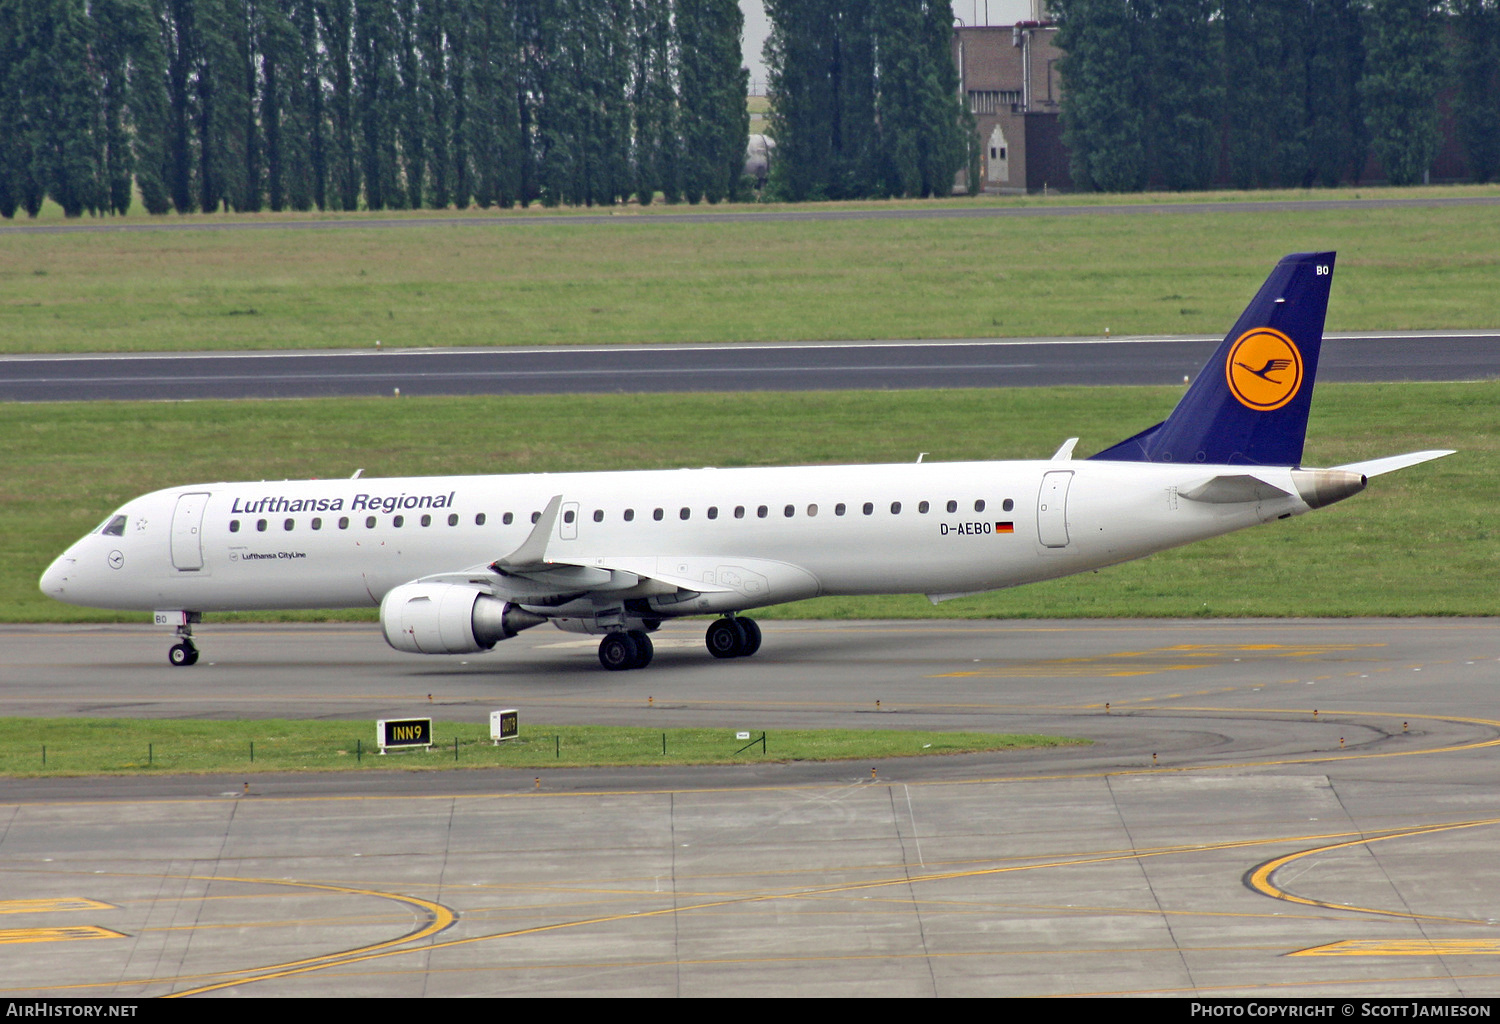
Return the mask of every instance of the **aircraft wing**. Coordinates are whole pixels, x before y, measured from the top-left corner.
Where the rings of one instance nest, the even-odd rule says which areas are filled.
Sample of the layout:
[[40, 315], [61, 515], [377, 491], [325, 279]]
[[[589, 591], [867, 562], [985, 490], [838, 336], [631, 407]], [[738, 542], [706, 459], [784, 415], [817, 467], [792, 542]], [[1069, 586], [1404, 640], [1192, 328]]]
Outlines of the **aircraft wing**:
[[480, 587], [497, 598], [522, 603], [568, 599], [591, 594], [610, 594], [619, 597], [643, 597], [679, 594], [727, 594], [745, 591], [743, 573], [737, 574], [732, 569], [743, 566], [752, 577], [768, 570], [795, 568], [757, 559], [728, 559], [735, 564], [727, 567], [723, 558], [661, 557], [648, 555], [588, 556], [559, 559], [546, 554], [563, 499], [558, 494], [550, 499], [525, 541], [511, 553], [485, 565], [474, 566], [456, 573], [435, 574], [412, 582], [443, 583]]

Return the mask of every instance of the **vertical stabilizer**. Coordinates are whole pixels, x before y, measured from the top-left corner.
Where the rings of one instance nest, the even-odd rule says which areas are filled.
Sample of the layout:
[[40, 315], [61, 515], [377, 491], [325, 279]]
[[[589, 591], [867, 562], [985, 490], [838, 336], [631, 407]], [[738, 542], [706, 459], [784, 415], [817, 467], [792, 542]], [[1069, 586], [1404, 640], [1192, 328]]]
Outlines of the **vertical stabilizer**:
[[1282, 258], [1167, 420], [1094, 456], [1093, 460], [1293, 466], [1300, 465], [1335, 258], [1334, 252], [1292, 254]]

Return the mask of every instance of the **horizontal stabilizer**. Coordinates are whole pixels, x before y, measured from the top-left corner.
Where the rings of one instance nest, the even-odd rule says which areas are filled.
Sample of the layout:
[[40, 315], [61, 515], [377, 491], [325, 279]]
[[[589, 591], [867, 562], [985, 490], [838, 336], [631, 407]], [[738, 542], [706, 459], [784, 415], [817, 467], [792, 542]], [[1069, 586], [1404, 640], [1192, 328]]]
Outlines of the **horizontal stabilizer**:
[[1357, 463], [1338, 466], [1333, 468], [1372, 477], [1381, 475], [1454, 454], [1456, 450], [1428, 450], [1393, 456]]

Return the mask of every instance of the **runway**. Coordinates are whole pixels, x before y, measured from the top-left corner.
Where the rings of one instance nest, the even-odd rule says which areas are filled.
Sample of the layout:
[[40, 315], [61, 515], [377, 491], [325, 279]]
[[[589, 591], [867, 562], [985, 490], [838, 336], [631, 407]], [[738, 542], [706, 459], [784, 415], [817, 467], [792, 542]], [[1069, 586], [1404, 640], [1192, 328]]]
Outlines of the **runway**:
[[660, 726], [970, 728], [1085, 736], [1093, 745], [1031, 753], [748, 768], [288, 775], [13, 781], [0, 783], [0, 904], [6, 997], [562, 995], [1154, 995], [1320, 999], [1338, 1006], [1371, 997], [1477, 1000], [1500, 995], [1500, 785], [1500, 622], [1455, 620], [767, 622], [760, 655], [717, 663], [701, 647], [701, 623], [668, 624], [649, 670], [614, 675], [597, 669], [592, 640], [538, 627], [480, 657], [417, 659], [387, 650], [374, 626], [211, 626], [202, 631], [203, 662], [190, 671], [167, 668], [165, 635], [137, 627], [1, 627], [0, 705], [6, 715], [322, 717], [363, 720], [411, 712], [480, 723], [497, 706], [520, 707], [526, 722], [604, 721]]
[[[1095, 339], [1060, 338], [774, 344], [662, 345], [573, 348], [422, 349], [250, 354], [213, 353], [0, 357], [0, 401], [225, 399], [354, 396], [677, 392], [1176, 384], [1201, 371], [1221, 339], [1206, 337]], [[1339, 382], [1446, 381], [1500, 378], [1500, 333], [1492, 331], [1327, 335], [1322, 348], [1320, 380]]]
[[611, 225], [622, 228], [667, 224], [811, 221], [1021, 218], [1067, 216], [1130, 216], [1240, 212], [1249, 214], [1426, 207], [1483, 208], [1500, 204], [1500, 196], [1429, 196], [1387, 197], [1370, 196], [1361, 198], [1129, 203], [1061, 205], [1046, 203], [1031, 206], [1023, 200], [992, 205], [906, 203], [890, 205], [837, 203], [820, 207], [789, 203], [768, 209], [755, 204], [727, 204], [689, 209], [623, 207], [592, 213], [521, 211], [497, 209], [483, 214], [452, 213], [441, 216], [373, 216], [340, 217], [338, 213], [264, 214], [264, 220], [216, 220], [207, 215], [184, 219], [162, 217], [126, 223], [112, 217], [65, 223], [30, 223], [0, 224], [0, 238], [7, 234], [126, 233], [164, 231], [400, 229], [415, 227], [475, 226], [513, 229], [542, 224]]

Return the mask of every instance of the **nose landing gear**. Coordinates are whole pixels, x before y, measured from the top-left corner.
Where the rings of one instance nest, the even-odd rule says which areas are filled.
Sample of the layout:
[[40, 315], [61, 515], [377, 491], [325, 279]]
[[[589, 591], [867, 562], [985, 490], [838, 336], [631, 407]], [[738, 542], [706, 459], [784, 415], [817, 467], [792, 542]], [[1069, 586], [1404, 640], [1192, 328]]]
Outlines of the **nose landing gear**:
[[201, 622], [201, 613], [197, 612], [175, 611], [155, 611], [154, 616], [156, 626], [173, 626], [179, 642], [170, 647], [168, 655], [169, 664], [175, 667], [186, 667], [196, 664], [199, 659], [199, 652], [192, 638], [192, 625]]

